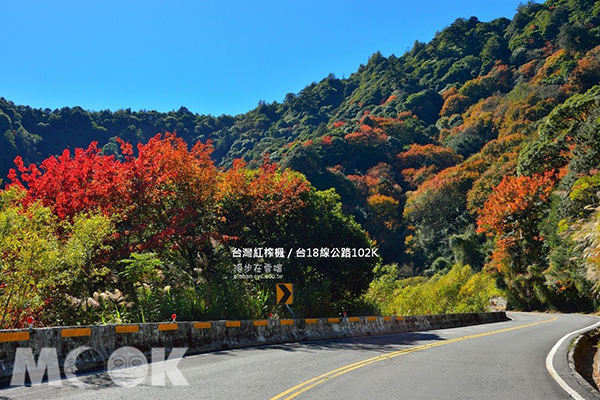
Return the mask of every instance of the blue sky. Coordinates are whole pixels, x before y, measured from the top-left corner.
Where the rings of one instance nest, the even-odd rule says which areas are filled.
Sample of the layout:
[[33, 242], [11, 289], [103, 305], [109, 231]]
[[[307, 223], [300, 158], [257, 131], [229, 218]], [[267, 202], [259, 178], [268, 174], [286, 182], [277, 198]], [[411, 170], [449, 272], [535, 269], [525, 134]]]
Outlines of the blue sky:
[[340, 77], [350, 75], [375, 52], [400, 55], [417, 40], [429, 41], [436, 32], [459, 17], [477, 16], [482, 22], [503, 16], [511, 18], [521, 0], [483, 1], [479, 0], [361, 1], [291, 0], [263, 1], [106, 0], [100, 1], [73, 0], [69, 1], [13, 1], [3, 4], [0, 19], [0, 96], [20, 104], [51, 109], [76, 105], [92, 110], [128, 108], [167, 111], [184, 106], [194, 112], [217, 115], [242, 113], [256, 106], [258, 100], [281, 101], [288, 92], [296, 93], [313, 81], [319, 81], [331, 72]]

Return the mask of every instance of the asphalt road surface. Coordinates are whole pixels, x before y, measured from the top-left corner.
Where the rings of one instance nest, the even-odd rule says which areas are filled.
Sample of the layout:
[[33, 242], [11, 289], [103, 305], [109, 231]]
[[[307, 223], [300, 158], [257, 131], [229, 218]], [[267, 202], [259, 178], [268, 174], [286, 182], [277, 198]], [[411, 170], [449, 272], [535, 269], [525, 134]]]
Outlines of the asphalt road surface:
[[553, 347], [566, 334], [598, 323], [600, 319], [591, 316], [520, 313], [508, 313], [512, 321], [459, 328], [347, 339], [308, 342], [222, 351], [186, 357], [179, 362], [178, 368], [189, 385], [175, 386], [166, 378], [166, 386], [153, 386], [149, 377], [137, 387], [126, 388], [116, 385], [106, 373], [89, 373], [80, 379], [92, 386], [85, 389], [76, 387], [65, 381], [59, 386], [44, 384], [27, 387], [16, 387], [0, 390], [0, 399], [128, 399], [237, 399], [413, 399], [442, 400], [455, 399], [540, 399], [547, 400], [580, 398], [597, 399], [572, 376], [568, 368], [566, 356], [571, 337], [565, 339], [553, 358], [553, 367], [575, 395], [570, 395], [550, 374], [546, 365], [546, 358]]

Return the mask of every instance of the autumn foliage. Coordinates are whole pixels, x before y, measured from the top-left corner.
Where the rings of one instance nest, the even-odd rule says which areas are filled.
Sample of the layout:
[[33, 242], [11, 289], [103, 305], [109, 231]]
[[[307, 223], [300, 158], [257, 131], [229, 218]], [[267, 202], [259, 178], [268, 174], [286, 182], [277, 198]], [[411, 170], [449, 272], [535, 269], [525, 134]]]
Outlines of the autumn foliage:
[[[156, 307], [156, 302], [173, 303], [172, 290], [179, 296], [194, 296], [196, 304], [222, 301], [232, 290], [250, 302], [255, 289], [251, 284], [247, 291], [242, 282], [231, 281], [232, 268], [229, 246], [325, 245], [324, 239], [336, 241], [345, 239], [363, 247], [369, 246], [369, 240], [355, 222], [340, 213], [335, 193], [316, 192], [301, 173], [278, 167], [266, 157], [260, 167], [251, 170], [242, 159], [226, 170], [218, 169], [211, 158], [211, 143], [197, 143], [191, 148], [175, 134], [167, 133], [135, 147], [121, 139], [118, 154], [104, 155], [94, 142], [86, 149], [66, 150], [58, 157], [50, 157], [39, 164], [26, 166], [19, 157], [9, 176], [10, 180], [0, 199], [0, 225], [7, 222], [4, 217], [23, 220], [4, 232], [13, 236], [0, 238], [3, 251], [2, 276], [0, 280], [0, 300], [5, 294], [9, 297], [0, 326], [22, 326], [21, 316], [38, 312], [43, 305], [50, 310], [67, 310], [78, 306], [79, 312], [70, 315], [65, 311], [61, 317], [72, 322], [94, 321], [99, 317], [89, 309], [105, 307], [123, 307], [117, 315], [135, 310], [142, 316], [150, 312], [142, 307], [150, 307], [155, 318], [170, 310]], [[350, 286], [366, 288], [373, 260], [360, 260], [350, 263], [328, 263], [325, 273], [339, 280], [347, 273], [339, 271], [340, 266], [355, 271]], [[56, 274], [33, 283], [27, 273], [33, 270], [36, 276], [42, 276], [45, 270], [69, 275], [68, 279]], [[225, 316], [221, 308], [213, 307], [209, 310], [189, 310], [189, 318], [202, 312]], [[306, 300], [305, 308], [325, 310], [331, 304]], [[306, 279], [304, 269], [288, 272], [289, 278], [299, 282]], [[232, 313], [261, 313], [240, 302]], [[35, 242], [32, 234], [22, 230], [30, 226], [46, 235]], [[337, 292], [331, 292], [332, 300], [347, 294], [342, 288]], [[32, 237], [27, 245], [19, 244], [19, 238], [24, 235]], [[39, 258], [39, 270], [26, 260]], [[385, 204], [376, 207], [390, 219]], [[319, 265], [313, 263], [306, 273], [314, 273]], [[15, 287], [22, 280], [33, 286], [28, 289], [23, 285]], [[115, 304], [103, 300], [106, 296], [117, 299]], [[45, 255], [52, 246], [58, 250], [51, 250], [52, 261]], [[331, 230], [340, 235], [331, 240]], [[92, 229], [93, 224], [103, 229]]]
[[120, 157], [102, 155], [95, 142], [86, 149], [76, 149], [73, 156], [66, 149], [60, 157], [51, 157], [42, 162], [39, 167], [33, 164], [25, 168], [21, 159], [17, 158], [16, 162], [20, 178], [16, 171], [10, 173], [12, 184], [27, 187], [26, 205], [38, 200], [50, 207], [59, 218], [71, 220], [80, 212], [100, 212], [117, 220], [119, 229], [115, 236], [132, 251], [138, 251], [169, 246], [181, 248], [191, 243], [198, 243], [207, 239], [213, 227], [206, 217], [214, 206], [217, 177], [217, 170], [210, 158], [211, 146], [199, 142], [189, 151], [185, 142], [173, 134], [163, 136], [157, 135], [146, 144], [139, 144], [135, 155], [131, 144], [120, 141], [121, 151]]
[[[556, 180], [554, 173], [546, 173], [544, 174], [529, 176], [505, 176], [502, 181], [494, 190], [493, 194], [489, 197], [481, 211], [478, 221], [478, 231], [490, 235], [497, 234], [501, 235], [513, 230], [511, 224], [521, 224], [529, 212], [541, 206], [548, 200], [553, 188], [553, 184]], [[510, 237], [511, 242], [518, 237]]]
[[129, 196], [127, 188], [124, 184], [128, 177], [123, 164], [112, 156], [102, 156], [95, 142], [86, 149], [77, 149], [72, 156], [70, 151], [66, 150], [58, 157], [51, 157], [43, 161], [39, 166], [32, 164], [26, 167], [20, 156], [15, 159], [17, 171], [13, 170], [8, 174], [13, 184], [28, 188], [25, 202], [29, 204], [40, 199], [44, 205], [51, 206], [55, 214], [61, 218], [71, 218], [78, 212], [99, 208], [106, 212], [110, 212], [118, 208], [119, 203]]
[[480, 212], [477, 222], [479, 232], [496, 238], [494, 250], [488, 267], [492, 270], [502, 274], [505, 283], [512, 293], [521, 303], [530, 307], [538, 307], [541, 295], [534, 295], [534, 290], [543, 290], [543, 279], [540, 271], [535, 267], [539, 265], [544, 240], [539, 228], [539, 223], [558, 178], [554, 171], [530, 176], [505, 176], [500, 184], [496, 187]]
[[[469, 264], [484, 287], [496, 282], [507, 292], [514, 307], [577, 311], [592, 308], [591, 294], [600, 295], [600, 273], [586, 275], [585, 268], [597, 269], [598, 241], [591, 230], [597, 228], [598, 184], [590, 180], [600, 168], [600, 38], [598, 27], [600, 8], [593, 1], [561, 1], [548, 3], [530, 2], [519, 6], [512, 22], [502, 19], [482, 23], [476, 18], [458, 19], [427, 43], [418, 42], [402, 56], [385, 57], [378, 52], [347, 79], [331, 75], [278, 102], [264, 103], [242, 115], [217, 117], [195, 114], [184, 108], [166, 113], [127, 110], [92, 112], [77, 107], [51, 111], [16, 105], [0, 98], [0, 166], [6, 172], [19, 153], [8, 179], [9, 190], [22, 189], [20, 200], [6, 209], [17, 214], [39, 206], [52, 215], [58, 242], [65, 244], [77, 218], [109, 218], [108, 247], [93, 253], [106, 286], [118, 286], [126, 298], [137, 290], [158, 286], [206, 291], [188, 303], [213, 310], [215, 298], [234, 309], [264, 310], [267, 289], [223, 279], [232, 261], [226, 258], [228, 247], [283, 243], [288, 246], [337, 240], [344, 228], [350, 237], [365, 239], [362, 227], [381, 250], [383, 262], [397, 264], [384, 279], [429, 275], [435, 282], [456, 264]], [[362, 260], [351, 273], [347, 265], [320, 264], [316, 258], [293, 268], [297, 282], [319, 282], [319, 290], [311, 290], [312, 304], [319, 304], [339, 287], [338, 299], [351, 297], [336, 275], [351, 286], [361, 276], [361, 285], [373, 269]], [[157, 302], [174, 302], [172, 295], [165, 291], [146, 295], [150, 309]], [[247, 294], [244, 308], [232, 294], [238, 290]], [[280, 166], [262, 158], [269, 153]], [[177, 129], [178, 133], [153, 136]], [[11, 312], [27, 309], [14, 306]]]

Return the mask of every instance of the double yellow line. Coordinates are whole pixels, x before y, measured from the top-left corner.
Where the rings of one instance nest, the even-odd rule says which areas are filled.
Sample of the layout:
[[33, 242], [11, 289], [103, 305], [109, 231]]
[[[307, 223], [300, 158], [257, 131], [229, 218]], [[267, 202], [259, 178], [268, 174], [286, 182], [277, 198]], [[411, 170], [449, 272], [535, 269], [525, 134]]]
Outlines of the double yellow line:
[[487, 332], [464, 336], [420, 346], [413, 347], [406, 349], [395, 351], [367, 359], [342, 367], [310, 379], [291, 388], [271, 398], [270, 400], [286, 399], [292, 399], [309, 390], [329, 380], [349, 372], [377, 362], [406, 354], [431, 348], [453, 343], [470, 339], [488, 336], [501, 333], [525, 328], [554, 321], [559, 317], [553, 317], [543, 321]]

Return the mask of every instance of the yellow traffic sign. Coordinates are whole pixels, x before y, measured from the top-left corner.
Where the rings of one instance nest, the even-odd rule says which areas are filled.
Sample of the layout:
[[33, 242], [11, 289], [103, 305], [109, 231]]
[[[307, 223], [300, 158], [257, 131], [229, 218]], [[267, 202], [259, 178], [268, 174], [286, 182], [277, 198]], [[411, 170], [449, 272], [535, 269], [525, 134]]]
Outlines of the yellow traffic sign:
[[293, 284], [289, 283], [276, 283], [276, 294], [277, 304], [293, 304]]

